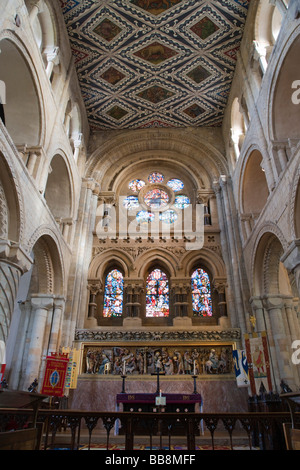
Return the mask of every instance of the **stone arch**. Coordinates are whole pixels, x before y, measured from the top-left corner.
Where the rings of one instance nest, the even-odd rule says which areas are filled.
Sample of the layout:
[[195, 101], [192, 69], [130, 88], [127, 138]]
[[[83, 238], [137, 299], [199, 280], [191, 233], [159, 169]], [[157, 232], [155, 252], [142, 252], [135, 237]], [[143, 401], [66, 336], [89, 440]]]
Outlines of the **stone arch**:
[[[250, 154], [244, 163], [240, 190], [240, 201], [239, 205], [242, 214], [253, 214], [255, 218], [260, 214], [266, 203], [269, 193], [267, 182], [263, 166], [263, 157], [261, 153], [258, 149], [254, 149]], [[256, 191], [253, 191], [254, 187]]]
[[282, 52], [273, 75], [274, 79], [270, 92], [269, 100], [270, 104], [270, 130], [272, 139], [276, 142], [281, 142], [286, 143], [289, 139], [290, 143], [294, 140], [298, 141], [300, 136], [300, 132], [298, 124], [300, 117], [300, 84], [298, 66], [298, 54], [300, 46], [300, 28], [298, 27], [291, 35]]
[[274, 232], [266, 231], [260, 236], [256, 247], [254, 259], [254, 267], [252, 276], [253, 294], [255, 295], [286, 294], [289, 289], [287, 286], [287, 273], [281, 261], [281, 258], [284, 252], [284, 248], [279, 238]]
[[200, 251], [194, 252], [193, 250], [187, 253], [181, 260], [181, 268], [184, 273], [184, 277], [189, 277], [193, 269], [196, 264], [201, 264], [207, 268], [211, 274], [213, 279], [222, 278], [226, 277], [226, 271], [224, 263], [220, 256], [215, 252], [209, 249], [204, 247]]
[[146, 155], [148, 159], [158, 158], [166, 154], [165, 160], [172, 159], [173, 163], [178, 162], [184, 162], [186, 168], [198, 178], [201, 174], [199, 165], [205, 165], [206, 172], [209, 176], [211, 182], [218, 179], [221, 174], [228, 174], [228, 169], [227, 164], [223, 155], [209, 142], [191, 133], [185, 132], [180, 133], [170, 130], [160, 129], [159, 132], [156, 130], [141, 130], [137, 135], [130, 132], [116, 136], [114, 139], [109, 139], [101, 146], [101, 150], [97, 149], [91, 155], [86, 166], [86, 177], [93, 177], [99, 182], [103, 183], [103, 190], [106, 190], [111, 183], [113, 176], [120, 173], [121, 169], [128, 165], [128, 160], [138, 162]]
[[139, 257], [136, 263], [136, 270], [139, 278], [146, 279], [147, 273], [155, 266], [160, 266], [162, 270], [166, 271], [169, 277], [176, 277], [176, 268], [178, 264], [178, 261], [174, 255], [162, 249], [150, 249], [143, 254]]
[[60, 252], [56, 240], [48, 233], [44, 234], [41, 234], [32, 247], [32, 252], [34, 260], [34, 264], [32, 274], [28, 295], [40, 293], [40, 294], [63, 295], [65, 287], [64, 284], [64, 275]]
[[0, 59], [0, 79], [5, 83], [6, 98], [6, 102], [3, 106], [4, 110], [4, 118], [6, 127], [12, 139], [16, 146], [23, 150], [25, 146], [30, 147], [35, 147], [42, 144], [44, 131], [43, 128], [44, 116], [42, 100], [35, 69], [25, 49], [22, 44], [17, 42], [11, 33], [8, 32], [0, 38], [0, 46], [1, 50]]
[[122, 269], [125, 277], [129, 276], [130, 269], [133, 264], [133, 260], [131, 256], [124, 252], [120, 249], [108, 249], [103, 252], [98, 254], [94, 256], [90, 264], [88, 276], [88, 279], [93, 280], [97, 280], [101, 281], [104, 279], [105, 273], [111, 266], [118, 265]]
[[53, 157], [50, 163], [50, 169], [45, 189], [44, 196], [49, 208], [56, 219], [67, 219], [72, 217], [74, 209], [73, 198], [74, 198], [74, 194], [69, 166], [66, 159], [60, 154], [56, 153]]
[[253, 291], [253, 295], [250, 301], [256, 320], [256, 331], [267, 331], [273, 377], [278, 386], [282, 379], [292, 387], [299, 382], [299, 375], [291, 361], [291, 344], [294, 338], [298, 338], [300, 330], [294, 303], [293, 287], [290, 281], [289, 274], [281, 261], [285, 248], [286, 248], [278, 236], [279, 234], [269, 230], [265, 226], [265, 230], [258, 238], [254, 258], [254, 267], [252, 275]]

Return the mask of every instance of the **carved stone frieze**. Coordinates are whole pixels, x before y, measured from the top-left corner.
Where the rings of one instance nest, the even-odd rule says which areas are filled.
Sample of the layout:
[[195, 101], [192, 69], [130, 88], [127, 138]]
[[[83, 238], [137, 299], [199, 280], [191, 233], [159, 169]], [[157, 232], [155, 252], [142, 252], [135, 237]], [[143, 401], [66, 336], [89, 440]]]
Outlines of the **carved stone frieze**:
[[84, 342], [89, 341], [114, 341], [118, 342], [123, 341], [164, 341], [162, 340], [170, 341], [174, 340], [179, 341], [233, 341], [240, 340], [241, 336], [241, 333], [240, 329], [217, 330], [192, 330], [176, 331], [138, 330], [101, 330], [79, 329], [75, 331], [75, 340]]

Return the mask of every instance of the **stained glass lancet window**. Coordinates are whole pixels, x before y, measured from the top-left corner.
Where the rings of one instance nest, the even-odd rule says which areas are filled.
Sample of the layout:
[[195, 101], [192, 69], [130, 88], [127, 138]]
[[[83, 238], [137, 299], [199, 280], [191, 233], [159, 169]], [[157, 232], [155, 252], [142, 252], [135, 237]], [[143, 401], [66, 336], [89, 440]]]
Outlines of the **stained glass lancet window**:
[[164, 272], [159, 269], [155, 269], [147, 276], [146, 287], [146, 317], [169, 317], [169, 288], [168, 277]]
[[203, 269], [199, 268], [192, 273], [191, 279], [192, 296], [193, 314], [194, 316], [203, 317], [212, 316], [212, 311], [211, 290], [209, 276]]
[[103, 317], [118, 317], [122, 316], [123, 302], [123, 290], [124, 282], [122, 273], [118, 269], [113, 269], [107, 274], [105, 282], [104, 298], [104, 302]]

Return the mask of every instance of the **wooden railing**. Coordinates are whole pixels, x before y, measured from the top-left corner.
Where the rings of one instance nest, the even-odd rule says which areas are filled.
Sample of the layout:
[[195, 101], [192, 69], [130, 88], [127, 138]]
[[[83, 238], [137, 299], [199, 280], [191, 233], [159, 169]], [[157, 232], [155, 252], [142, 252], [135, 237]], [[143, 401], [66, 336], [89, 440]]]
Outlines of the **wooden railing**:
[[[67, 410], [41, 409], [38, 413], [38, 423], [43, 423], [43, 436], [39, 445], [40, 450], [52, 449], [56, 447], [61, 447], [61, 436], [67, 437], [69, 441], [62, 446], [77, 451], [82, 443], [82, 429], [88, 434], [88, 448], [90, 448], [95, 430], [100, 430], [107, 449], [109, 449], [110, 441], [115, 434], [117, 426], [120, 430], [119, 439], [124, 438], [125, 450], [133, 450], [138, 428], [144, 436], [148, 436], [150, 449], [152, 448], [152, 440], [154, 436], [167, 436], [170, 450], [172, 438], [179, 433], [185, 439], [187, 450], [191, 451], [195, 449], [202, 431], [209, 431], [212, 449], [215, 449], [215, 431], [227, 431], [230, 448], [233, 449], [233, 437], [235, 432], [243, 432], [247, 438], [249, 449], [256, 448], [263, 450], [276, 450], [285, 449], [285, 444], [283, 432], [283, 423], [291, 422], [290, 413], [282, 412], [216, 413], [201, 413], [119, 412], [94, 412]], [[12, 429], [23, 429], [30, 425], [33, 411], [25, 409], [0, 409], [0, 433]], [[300, 422], [300, 413], [296, 413], [295, 418], [298, 425]]]

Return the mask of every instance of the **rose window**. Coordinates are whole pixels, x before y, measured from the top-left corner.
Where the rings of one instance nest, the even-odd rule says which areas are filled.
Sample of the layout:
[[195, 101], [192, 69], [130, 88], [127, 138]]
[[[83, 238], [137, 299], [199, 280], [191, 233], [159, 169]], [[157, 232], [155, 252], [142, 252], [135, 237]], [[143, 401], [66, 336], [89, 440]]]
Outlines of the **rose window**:
[[122, 205], [128, 210], [133, 210], [137, 211], [136, 215], [136, 219], [139, 224], [154, 222], [156, 218], [161, 222], [169, 225], [175, 223], [178, 218], [178, 211], [182, 210], [190, 205], [190, 198], [183, 192], [184, 188], [184, 182], [177, 178], [166, 179], [162, 173], [154, 171], [147, 176], [146, 180], [140, 179], [131, 180], [128, 186], [131, 192], [124, 200]]

